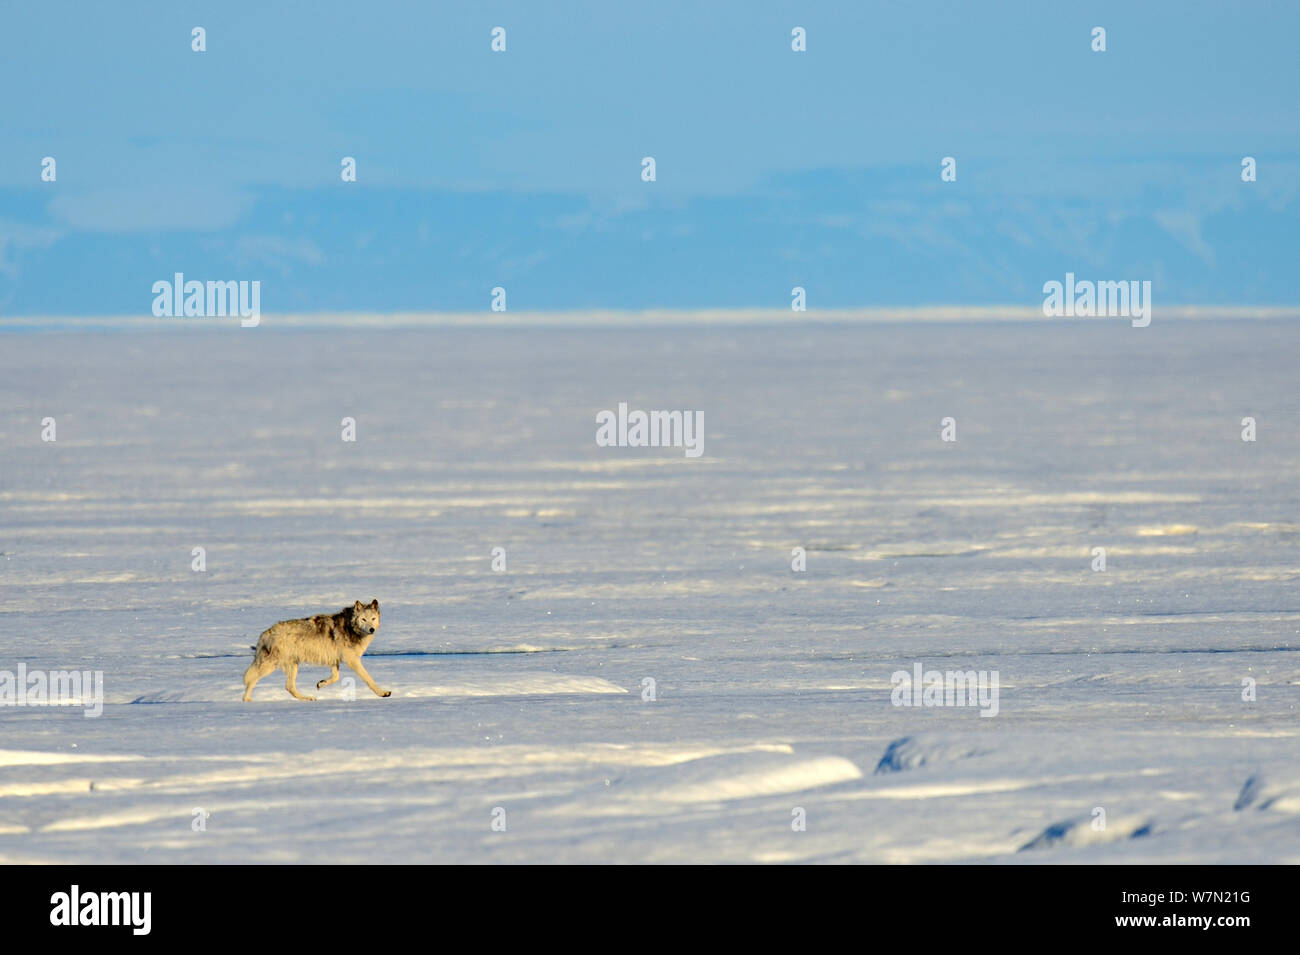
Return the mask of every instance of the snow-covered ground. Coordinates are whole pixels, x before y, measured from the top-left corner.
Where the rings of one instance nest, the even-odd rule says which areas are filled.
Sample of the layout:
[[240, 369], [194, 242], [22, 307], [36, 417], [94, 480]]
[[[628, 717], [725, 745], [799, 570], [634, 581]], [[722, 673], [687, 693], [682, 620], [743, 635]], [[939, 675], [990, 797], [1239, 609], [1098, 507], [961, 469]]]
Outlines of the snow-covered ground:
[[[1300, 325], [1289, 321], [1161, 322], [1143, 330], [1119, 321], [650, 327], [282, 329], [179, 319], [162, 330], [0, 334], [0, 670], [103, 670], [105, 706], [97, 719], [76, 708], [0, 707], [0, 862], [842, 861], [901, 862], [1300, 862], [1300, 421], [1297, 402]], [[377, 598], [384, 618], [366, 666], [392, 698], [328, 686], [315, 704], [292, 701], [275, 673], [239, 702], [251, 642], [270, 623]], [[702, 411], [705, 451], [596, 447], [596, 413], [619, 406]], [[999, 708], [893, 706], [891, 674], [923, 669], [999, 672]], [[304, 666], [298, 684], [309, 693], [326, 670]], [[1244, 416], [1256, 418], [1258, 441], [1240, 440]], [[807, 571], [790, 570], [794, 547], [806, 548]], [[357, 441], [341, 441], [342, 418], [355, 418]], [[41, 441], [43, 418], [55, 418], [57, 441]], [[1106, 548], [1106, 571], [1092, 571], [1094, 547]], [[206, 572], [192, 571], [193, 548], [205, 548]], [[958, 440], [939, 440], [949, 415]]]

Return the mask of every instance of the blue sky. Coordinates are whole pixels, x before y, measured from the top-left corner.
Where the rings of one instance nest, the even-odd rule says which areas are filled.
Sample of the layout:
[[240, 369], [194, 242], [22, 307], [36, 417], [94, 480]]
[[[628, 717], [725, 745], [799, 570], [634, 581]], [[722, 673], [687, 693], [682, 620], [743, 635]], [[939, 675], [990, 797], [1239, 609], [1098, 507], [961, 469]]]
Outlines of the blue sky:
[[[1292, 3], [570, 3], [164, 3], [0, 5], [0, 314], [149, 314], [152, 283], [179, 271], [198, 279], [260, 279], [264, 311], [487, 309], [492, 286], [506, 286], [511, 309], [788, 306], [792, 285], [807, 287], [809, 306], [1041, 303], [1041, 283], [1064, 274], [1153, 280], [1157, 302], [1293, 304], [1298, 229], [1300, 5]], [[341, 157], [357, 158], [358, 182], [340, 181]], [[957, 182], [940, 182], [941, 157], [957, 158]], [[1258, 182], [1241, 182], [1241, 157], [1257, 158]], [[807, 53], [790, 51], [792, 27], [807, 29]], [[492, 27], [506, 27], [507, 52], [490, 51]], [[657, 182], [641, 181], [641, 157], [656, 157]], [[1092, 27], [1107, 28], [1107, 52], [1090, 50]], [[206, 28], [207, 52], [190, 50], [191, 27]], [[57, 182], [40, 181], [43, 156], [57, 159]]]

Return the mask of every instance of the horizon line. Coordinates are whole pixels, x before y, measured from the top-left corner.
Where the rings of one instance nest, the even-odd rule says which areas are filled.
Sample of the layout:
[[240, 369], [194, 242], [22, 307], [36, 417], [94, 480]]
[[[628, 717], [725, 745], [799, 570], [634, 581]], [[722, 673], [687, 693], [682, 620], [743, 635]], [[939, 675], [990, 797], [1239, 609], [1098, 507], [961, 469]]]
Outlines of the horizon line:
[[[518, 328], [523, 327], [630, 328], [634, 327], [779, 325], [803, 323], [853, 324], [966, 323], [1042, 322], [1047, 323], [1124, 321], [1118, 316], [1077, 317], [1045, 316], [1041, 306], [1013, 305], [938, 305], [930, 306], [880, 306], [794, 310], [787, 308], [674, 308], [618, 309], [606, 308], [503, 311], [465, 311], [405, 310], [389, 312], [351, 311], [291, 312], [259, 312], [259, 326], [294, 328]], [[52, 315], [0, 316], [0, 330], [136, 330], [238, 322], [238, 316], [173, 316], [133, 315], [99, 316]], [[1218, 305], [1172, 305], [1160, 307], [1153, 319], [1183, 321], [1300, 320], [1300, 306]]]

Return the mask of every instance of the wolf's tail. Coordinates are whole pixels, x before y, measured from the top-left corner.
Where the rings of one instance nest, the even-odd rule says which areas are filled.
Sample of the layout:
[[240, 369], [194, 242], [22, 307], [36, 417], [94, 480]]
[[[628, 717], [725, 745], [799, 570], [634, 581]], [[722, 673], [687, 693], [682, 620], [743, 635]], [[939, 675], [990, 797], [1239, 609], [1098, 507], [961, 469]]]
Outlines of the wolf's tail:
[[270, 654], [270, 649], [267, 638], [267, 631], [264, 631], [259, 637], [258, 642], [250, 647], [254, 652], [254, 664], [261, 662]]

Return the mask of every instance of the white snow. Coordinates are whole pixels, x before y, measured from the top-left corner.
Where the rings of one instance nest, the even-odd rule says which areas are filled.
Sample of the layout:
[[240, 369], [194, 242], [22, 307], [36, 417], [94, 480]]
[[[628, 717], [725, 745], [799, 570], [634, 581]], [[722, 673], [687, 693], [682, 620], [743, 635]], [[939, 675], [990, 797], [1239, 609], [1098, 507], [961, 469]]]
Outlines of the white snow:
[[[1083, 321], [700, 324], [695, 327], [352, 327], [171, 325], [165, 330], [0, 331], [0, 670], [103, 670], [104, 715], [88, 720], [79, 707], [0, 706], [0, 862], [1300, 862], [1300, 530], [1295, 322], [1161, 321], [1147, 328]], [[318, 702], [293, 701], [275, 672], [242, 704], [242, 675], [258, 633], [273, 622], [379, 598], [384, 620], [365, 666], [392, 698], [315, 684], [328, 670], [303, 666], [297, 683]], [[705, 453], [595, 446], [595, 412], [618, 404], [705, 411]], [[998, 716], [972, 708], [892, 706], [891, 673], [924, 669], [999, 672]], [[940, 418], [956, 417], [958, 441], [940, 442]], [[1258, 420], [1257, 442], [1239, 440], [1245, 415]], [[356, 418], [358, 441], [340, 441], [342, 417]], [[57, 418], [57, 442], [39, 440], [45, 416]], [[1107, 548], [1107, 571], [1091, 571], [1092, 547]], [[793, 547], [806, 548], [807, 571], [791, 571]], [[191, 571], [192, 548], [205, 547], [206, 572]], [[506, 548], [506, 572], [492, 571], [492, 548]]]

